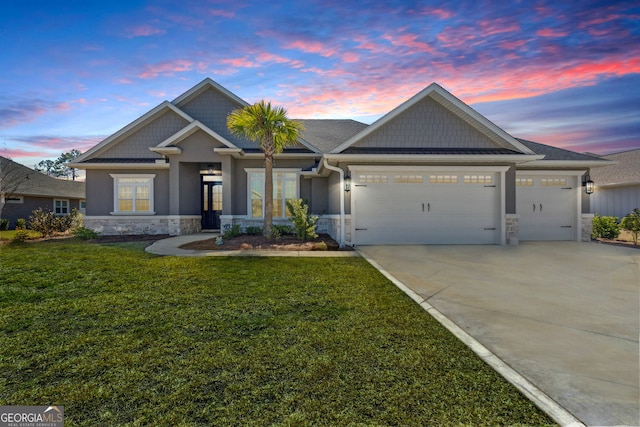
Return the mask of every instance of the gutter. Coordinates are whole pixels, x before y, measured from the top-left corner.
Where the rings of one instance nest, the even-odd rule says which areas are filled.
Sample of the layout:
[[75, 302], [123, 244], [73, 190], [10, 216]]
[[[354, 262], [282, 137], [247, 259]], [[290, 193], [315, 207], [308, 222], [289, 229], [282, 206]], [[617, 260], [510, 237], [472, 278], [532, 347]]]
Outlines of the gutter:
[[329, 165], [326, 157], [323, 161], [323, 166], [328, 169], [339, 173], [340, 179], [340, 234], [339, 247], [343, 248], [345, 244], [345, 197], [343, 189], [344, 189], [344, 171], [340, 168], [333, 166]]

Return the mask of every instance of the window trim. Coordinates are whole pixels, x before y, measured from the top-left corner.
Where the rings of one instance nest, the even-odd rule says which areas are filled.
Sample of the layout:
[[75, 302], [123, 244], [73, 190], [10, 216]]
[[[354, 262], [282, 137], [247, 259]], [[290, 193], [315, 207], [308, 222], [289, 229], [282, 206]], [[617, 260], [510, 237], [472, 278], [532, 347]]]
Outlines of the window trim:
[[[244, 168], [247, 175], [247, 193], [246, 195], [247, 211], [246, 215], [248, 219], [259, 220], [264, 219], [264, 212], [265, 204], [263, 195], [262, 204], [262, 216], [258, 217], [252, 217], [251, 180], [251, 173], [262, 173], [262, 192], [264, 196], [264, 178], [265, 168]], [[300, 199], [300, 175], [302, 170], [299, 168], [274, 168], [273, 171], [274, 177], [276, 173], [296, 173], [295, 183], [296, 187], [295, 193], [296, 192], [295, 198]], [[284, 219], [288, 218], [287, 216], [283, 217], [278, 217], [274, 216], [273, 219]], [[286, 209], [283, 210], [286, 214]]]
[[[66, 216], [70, 215], [71, 211], [70, 206], [70, 201], [69, 199], [65, 199], [55, 198], [57, 199], [53, 199], [53, 211], [55, 216]], [[59, 212], [58, 213], [56, 204], [57, 202], [61, 202], [65, 204], [66, 204], [66, 213]]]
[[23, 204], [24, 202], [24, 196], [20, 196], [8, 195], [10, 196], [3, 195], [1, 199], [3, 203], [8, 204]]
[[[109, 174], [113, 179], [113, 204], [114, 210], [109, 214], [114, 215], [128, 215], [132, 216], [139, 215], [155, 215], [154, 190], [154, 185], [156, 174]], [[149, 184], [142, 184], [149, 187], [149, 204], [150, 210], [141, 212], [133, 211], [119, 211], [119, 197], [120, 179], [149, 179]], [[132, 207], [135, 209], [135, 202]]]

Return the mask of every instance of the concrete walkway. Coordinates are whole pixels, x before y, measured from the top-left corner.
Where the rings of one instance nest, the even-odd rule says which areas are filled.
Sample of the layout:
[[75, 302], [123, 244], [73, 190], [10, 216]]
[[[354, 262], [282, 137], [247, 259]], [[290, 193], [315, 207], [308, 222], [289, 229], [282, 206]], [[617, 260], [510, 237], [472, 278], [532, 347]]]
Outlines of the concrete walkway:
[[[640, 311], [640, 250], [593, 243], [563, 242], [535, 242], [514, 247], [496, 246], [374, 246], [357, 248], [361, 253], [408, 288], [408, 293], [423, 301], [425, 308], [432, 307], [435, 317], [445, 324], [449, 321], [470, 336], [469, 343], [480, 342], [478, 354], [487, 352], [486, 359], [494, 367], [514, 370], [516, 380], [520, 375], [567, 411], [584, 424], [592, 426], [640, 425], [639, 359]], [[571, 418], [555, 417], [570, 425]]]
[[273, 257], [359, 257], [358, 253], [354, 251], [275, 251], [253, 250], [213, 250], [209, 251], [181, 249], [180, 246], [191, 242], [215, 238], [219, 234], [213, 233], [198, 233], [188, 235], [178, 236], [156, 241], [151, 245], [145, 248], [146, 252], [157, 255], [170, 256], [185, 256], [189, 257], [234, 256]]

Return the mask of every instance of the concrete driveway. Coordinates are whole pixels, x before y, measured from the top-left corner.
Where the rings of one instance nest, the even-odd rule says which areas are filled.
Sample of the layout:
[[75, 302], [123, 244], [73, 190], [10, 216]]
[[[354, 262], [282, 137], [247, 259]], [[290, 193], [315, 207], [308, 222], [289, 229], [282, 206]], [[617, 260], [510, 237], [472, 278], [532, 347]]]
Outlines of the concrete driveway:
[[585, 424], [591, 426], [640, 425], [639, 359], [640, 313], [640, 250], [593, 243], [563, 242], [527, 242], [516, 247], [498, 246], [370, 246], [357, 248], [364, 256], [371, 259], [421, 297]]

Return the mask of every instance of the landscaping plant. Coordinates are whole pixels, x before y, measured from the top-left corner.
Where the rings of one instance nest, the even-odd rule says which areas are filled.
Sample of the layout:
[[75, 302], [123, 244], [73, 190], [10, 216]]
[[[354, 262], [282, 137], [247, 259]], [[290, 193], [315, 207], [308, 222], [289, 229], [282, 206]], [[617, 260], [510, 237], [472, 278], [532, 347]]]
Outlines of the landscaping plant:
[[638, 245], [638, 236], [640, 233], [640, 209], [634, 208], [632, 212], [623, 218], [621, 222], [621, 227], [631, 233], [634, 241], [634, 245]]
[[620, 224], [617, 223], [617, 218], [610, 216], [603, 216], [596, 214], [592, 221], [592, 238], [597, 238], [614, 239], [618, 237], [620, 233]]
[[304, 241], [315, 238], [318, 236], [316, 232], [316, 224], [319, 217], [308, 212], [309, 208], [308, 201], [301, 199], [295, 200], [287, 200], [286, 205], [291, 216], [290, 219], [294, 225], [295, 233], [297, 238]]

